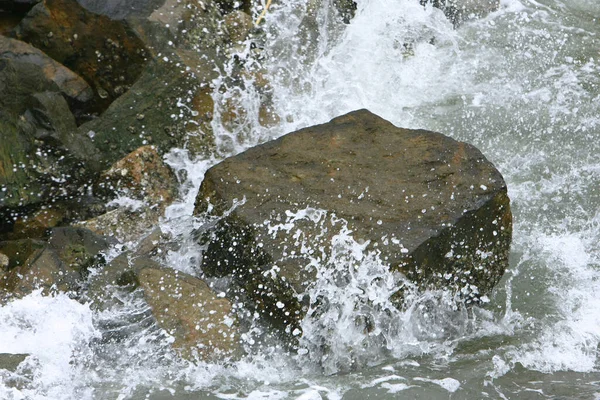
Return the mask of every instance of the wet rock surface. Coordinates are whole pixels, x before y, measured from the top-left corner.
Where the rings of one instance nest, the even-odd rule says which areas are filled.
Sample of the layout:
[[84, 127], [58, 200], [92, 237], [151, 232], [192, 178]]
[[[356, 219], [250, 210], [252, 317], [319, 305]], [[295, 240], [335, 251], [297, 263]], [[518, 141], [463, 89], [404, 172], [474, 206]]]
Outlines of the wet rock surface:
[[[215, 145], [209, 123], [212, 118], [211, 80], [216, 77], [215, 65], [224, 63], [222, 56], [215, 51], [229, 39], [219, 26], [222, 16], [217, 5], [207, 1], [202, 8], [192, 2], [165, 1], [130, 4], [125, 2], [100, 2], [65, 0], [48, 0], [18, 8], [8, 7], [7, 12], [19, 22], [5, 33], [23, 40], [0, 36], [0, 129], [3, 133], [3, 144], [0, 150], [0, 239], [14, 239], [31, 235], [38, 237], [53, 226], [96, 217], [105, 212], [90, 190], [100, 173], [131, 152], [151, 143], [161, 155], [175, 147], [188, 147], [193, 154], [210, 154]], [[157, 220], [168, 201], [148, 211], [150, 223]], [[40, 210], [53, 214], [52, 219], [40, 216]]]
[[93, 95], [93, 91], [85, 80], [63, 65], [57, 62], [45, 54], [40, 50], [24, 42], [6, 37], [0, 35], [0, 58], [7, 59], [18, 60], [39, 66], [46, 78], [50, 81], [54, 82], [61, 92], [63, 94], [69, 98], [82, 102], [89, 101]]
[[401, 129], [364, 109], [336, 118], [329, 123], [300, 130], [227, 159], [208, 170], [197, 197], [195, 213], [222, 216], [213, 229], [199, 235], [206, 246], [201, 265], [205, 273], [214, 276], [230, 276], [267, 319], [284, 330], [293, 331], [306, 310], [306, 291], [316, 280], [316, 271], [311, 262], [330, 251], [332, 238], [346, 226], [358, 243], [368, 243], [367, 250], [376, 251], [391, 270], [400, 272], [421, 288], [445, 288], [462, 293], [465, 298], [475, 300], [489, 292], [499, 280], [508, 264], [508, 254], [512, 231], [512, 220], [505, 182], [499, 172], [475, 147], [432, 132]]
[[240, 335], [232, 303], [212, 290], [204, 281], [185, 273], [169, 268], [165, 268], [159, 263], [147, 257], [129, 253], [124, 253], [92, 277], [87, 295], [95, 308], [102, 309], [114, 306], [115, 302], [111, 294], [111, 287], [118, 287], [128, 291], [141, 290], [143, 299], [147, 303], [158, 326], [165, 330], [174, 340], [172, 344], [182, 357], [192, 360], [223, 360], [241, 355]]
[[42, 289], [47, 294], [60, 291], [76, 295], [80, 290], [90, 267], [101, 265], [104, 260], [100, 252], [108, 248], [110, 241], [87, 230], [79, 228], [65, 227], [52, 229], [48, 242], [24, 240], [18, 241], [0, 242], [0, 247], [8, 259], [8, 265], [4, 269], [4, 273], [0, 278], [0, 299], [19, 298], [25, 296], [38, 289]]
[[105, 201], [110, 201], [107, 207], [109, 211], [88, 220], [76, 223], [76, 225], [87, 228], [101, 235], [110, 236], [125, 242], [138, 238], [155, 226], [167, 208], [178, 196], [178, 180], [171, 168], [165, 163], [154, 146], [149, 145], [141, 147], [115, 163], [107, 170], [102, 173], [94, 186], [95, 193]]
[[13, 219], [10, 210], [38, 207], [46, 203], [51, 199], [55, 201], [75, 195], [82, 196], [90, 172], [95, 170], [97, 158], [96, 150], [87, 137], [77, 136], [75, 121], [63, 96], [66, 88], [61, 89], [54, 80], [56, 74], [48, 74], [48, 65], [56, 73], [55, 64], [46, 63], [47, 59], [38, 54], [33, 57], [15, 57], [14, 52], [5, 52], [0, 57], [0, 131], [2, 131], [2, 145], [0, 149], [0, 212], [3, 216], [1, 224], [4, 231], [4, 225], [10, 225]]
[[112, 20], [105, 16], [92, 13], [83, 8], [74, 0], [48, 0], [35, 5], [14, 30], [14, 36], [42, 50], [55, 60], [71, 69], [86, 80], [95, 89], [94, 106], [85, 111], [102, 111], [129, 86], [136, 81], [147, 61], [147, 51], [143, 42], [138, 38], [130, 27], [119, 21]]

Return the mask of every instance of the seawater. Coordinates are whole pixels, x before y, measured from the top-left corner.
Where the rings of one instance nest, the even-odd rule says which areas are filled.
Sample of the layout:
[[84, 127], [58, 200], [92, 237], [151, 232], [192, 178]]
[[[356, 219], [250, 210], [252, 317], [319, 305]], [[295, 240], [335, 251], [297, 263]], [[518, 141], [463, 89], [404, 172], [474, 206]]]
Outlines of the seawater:
[[[344, 229], [335, 238], [335, 246], [321, 261], [330, 267], [313, 289], [315, 296], [329, 296], [333, 305], [322, 319], [305, 319], [301, 351], [291, 354], [275, 342], [252, 345], [260, 335], [258, 328], [244, 337], [251, 354], [234, 364], [191, 364], [180, 359], [170, 350], [170, 338], [148, 319], [148, 307], [135, 292], [122, 298], [123, 306], [100, 313], [63, 295], [44, 297], [38, 292], [0, 308], [0, 353], [26, 353], [31, 355], [15, 374], [0, 370], [0, 398], [5, 399], [380, 399], [600, 399], [598, 348], [600, 341], [600, 100], [600, 4], [595, 0], [502, 0], [499, 11], [454, 28], [438, 10], [411, 0], [361, 0], [352, 23], [345, 25], [336, 20], [331, 0], [324, 0], [317, 13], [318, 35], [298, 37], [298, 31], [306, 11], [306, 0], [275, 2], [267, 15], [262, 58], [253, 61], [266, 70], [273, 88], [273, 106], [281, 122], [267, 130], [258, 123], [260, 96], [248, 84], [245, 90], [227, 86], [226, 73], [217, 82], [214, 130], [218, 140], [219, 156], [209, 160], [192, 160], [184, 149], [174, 149], [166, 160], [182, 174], [181, 201], [169, 208], [161, 225], [181, 246], [167, 255], [169, 266], [195, 274], [201, 253], [190, 234], [205, 222], [191, 217], [195, 194], [206, 170], [220, 159], [299, 128], [323, 122], [357, 108], [367, 108], [401, 127], [430, 129], [476, 145], [500, 169], [508, 184], [515, 225], [510, 267], [486, 305], [467, 309], [447, 293], [424, 293], [412, 296], [402, 312], [390, 306], [387, 297], [399, 282], [374, 254], [369, 254]], [[233, 126], [220, 123], [220, 99], [235, 95], [248, 111], [240, 124]], [[357, 309], [374, 324], [373, 335], [351, 327]], [[335, 270], [353, 270], [345, 291], [336, 286]], [[107, 333], [117, 330], [121, 340], [103, 340]], [[292, 218], [301, 218], [307, 210], [293, 210]]]

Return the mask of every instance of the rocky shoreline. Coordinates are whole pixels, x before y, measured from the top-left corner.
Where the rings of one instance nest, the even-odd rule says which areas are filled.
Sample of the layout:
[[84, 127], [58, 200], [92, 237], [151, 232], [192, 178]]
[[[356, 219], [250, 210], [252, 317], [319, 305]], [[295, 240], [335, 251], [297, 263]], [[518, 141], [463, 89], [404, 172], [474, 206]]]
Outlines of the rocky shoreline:
[[[241, 158], [229, 159], [211, 169], [197, 199], [196, 215], [220, 220], [197, 237], [208, 248], [201, 266], [205, 276], [193, 276], [168, 268], [161, 254], [176, 246], [156, 226], [168, 206], [178, 199], [179, 179], [162, 158], [173, 147], [185, 148], [196, 157], [219, 156], [211, 126], [214, 110], [214, 82], [225, 65], [248, 39], [260, 42], [261, 28], [254, 24], [257, 6], [254, 2], [147, 0], [137, 2], [80, 0], [0, 1], [0, 6], [0, 304], [41, 289], [46, 294], [64, 292], [99, 309], [114, 307], [111, 290], [141, 291], [157, 324], [175, 339], [173, 345], [184, 358], [213, 360], [239, 357], [244, 352], [240, 339], [245, 323], [239, 304], [242, 299], [246, 310], [254, 310], [292, 346], [302, 318], [311, 304], [304, 296], [312, 273], [299, 271], [307, 260], [280, 252], [287, 237], [260, 232], [262, 220], [281, 221], [287, 211], [321, 207], [345, 219], [359, 235], [362, 229], [353, 223], [375, 217], [345, 211], [338, 202], [328, 203], [330, 189], [341, 195], [347, 189], [332, 183], [351, 152], [364, 156], [370, 174], [385, 177], [386, 146], [405, 146], [404, 142], [368, 147], [374, 136], [358, 139], [340, 155], [313, 136], [301, 140], [330, 153], [327, 170], [310, 158], [319, 152], [291, 152], [298, 159], [287, 174], [280, 193], [294, 193], [312, 173], [311, 195], [299, 190], [299, 197], [276, 201], [282, 209], [259, 212], [260, 220], [249, 221], [243, 205], [229, 214], [235, 199], [248, 195], [248, 207], [257, 212], [265, 204], [249, 199], [252, 185], [279, 190], [268, 174], [279, 169], [259, 171], [262, 152], [273, 148], [273, 143], [257, 147], [234, 175], [215, 175]], [[471, 287], [464, 297], [476, 301], [491, 290], [506, 268], [511, 232], [510, 207], [503, 178], [476, 149], [432, 133], [424, 134], [409, 147], [410, 160], [431, 160], [413, 165], [413, 186], [402, 187], [411, 179], [394, 182], [396, 187], [420, 198], [419, 209], [403, 209], [419, 225], [433, 213], [441, 217], [417, 229], [423, 235], [398, 238], [392, 233], [406, 230], [411, 223], [393, 220], [364, 229], [374, 234], [356, 238], [373, 243], [384, 239], [407, 246], [382, 257], [421, 288], [446, 287], [459, 291]], [[244, 85], [249, 79], [261, 95], [259, 122], [264, 126], [277, 125], [268, 78], [254, 63], [239, 61], [226, 78], [231, 85]], [[355, 131], [370, 133], [399, 129], [363, 110], [314, 128], [323, 138], [342, 126], [356, 124]], [[245, 111], [232, 97], [223, 104], [222, 123], [235, 125]], [[373, 201], [380, 213], [401, 207], [392, 190]], [[354, 15], [354, 1], [335, 1], [337, 18], [348, 24]], [[135, 247], [107, 262], [104, 252], [120, 243], [135, 243]], [[210, 286], [211, 277], [232, 279], [231, 289], [217, 293]], [[453, 1], [443, 9], [455, 24], [466, 18]], [[315, 239], [315, 227], [304, 226], [307, 241], [327, 246], [330, 237]], [[345, 182], [368, 187], [377, 192], [378, 182], [366, 183], [353, 171]], [[453, 203], [441, 194], [459, 187], [466, 203]], [[228, 193], [223, 183], [231, 178], [242, 181], [243, 192]], [[275, 267], [285, 272], [283, 282], [266, 276]], [[428, 173], [433, 166], [455, 165], [441, 175]], [[301, 27], [310, 36], [312, 14], [308, 11]], [[303, 134], [299, 132], [280, 138], [279, 144]], [[480, 13], [492, 10], [496, 2], [486, 2]], [[446, 149], [433, 151], [434, 143]], [[243, 171], [254, 171], [243, 179]], [[118, 203], [126, 197], [131, 204]]]

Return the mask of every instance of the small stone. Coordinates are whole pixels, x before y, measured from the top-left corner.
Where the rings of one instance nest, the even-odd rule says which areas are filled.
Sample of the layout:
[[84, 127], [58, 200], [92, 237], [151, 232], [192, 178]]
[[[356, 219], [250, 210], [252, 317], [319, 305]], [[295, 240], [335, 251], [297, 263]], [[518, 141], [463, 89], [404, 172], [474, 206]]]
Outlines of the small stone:
[[0, 269], [6, 269], [9, 265], [9, 263], [10, 261], [8, 256], [2, 253], [0, 253]]
[[104, 89], [99, 87], [98, 89], [97, 87], [97, 92], [99, 97], [103, 99], [107, 99], [109, 97], [109, 93]]

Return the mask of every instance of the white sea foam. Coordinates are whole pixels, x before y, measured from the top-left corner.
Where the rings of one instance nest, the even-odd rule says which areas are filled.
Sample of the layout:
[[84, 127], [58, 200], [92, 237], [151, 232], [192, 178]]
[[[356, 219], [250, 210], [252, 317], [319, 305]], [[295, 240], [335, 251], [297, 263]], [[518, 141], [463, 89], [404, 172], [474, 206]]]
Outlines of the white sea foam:
[[[87, 305], [83, 305], [62, 294], [54, 296], [43, 296], [39, 290], [21, 299], [12, 301], [0, 308], [0, 353], [29, 354], [28, 358], [20, 365], [15, 376], [6, 382], [0, 380], [0, 392], [6, 394], [8, 400], [22, 398], [40, 400], [73, 399], [93, 399], [93, 392], [85, 386], [85, 380], [80, 377], [82, 366], [77, 360], [84, 360], [91, 356], [90, 343], [101, 335], [92, 322], [92, 313]], [[17, 389], [9, 387], [14, 379], [21, 382]]]

